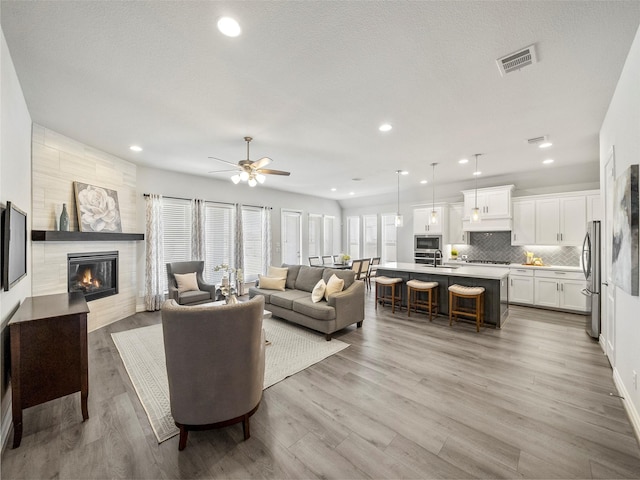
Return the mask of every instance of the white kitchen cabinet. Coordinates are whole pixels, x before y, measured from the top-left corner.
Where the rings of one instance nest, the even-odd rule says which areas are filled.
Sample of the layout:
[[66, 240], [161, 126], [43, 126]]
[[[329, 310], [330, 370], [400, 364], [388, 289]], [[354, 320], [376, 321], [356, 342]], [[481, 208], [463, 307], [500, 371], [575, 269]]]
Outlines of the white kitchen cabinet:
[[511, 238], [511, 245], [532, 245], [536, 243], [536, 204], [535, 200], [527, 199], [514, 199], [512, 203], [513, 213], [513, 226]]
[[557, 308], [582, 312], [588, 311], [588, 306], [587, 297], [580, 292], [587, 286], [582, 273], [575, 272], [545, 271], [534, 271], [534, 305], [539, 306], [553, 308]]
[[565, 196], [558, 198], [552, 198], [536, 199], [535, 204], [535, 245], [554, 245], [581, 246], [586, 230], [586, 198], [584, 194], [574, 196]]
[[[448, 218], [444, 218], [448, 215], [448, 209], [444, 206], [440, 205], [436, 205], [433, 207], [423, 207], [414, 209], [414, 234], [423, 235], [442, 235], [446, 232], [448, 234], [446, 228], [448, 225]], [[437, 223], [431, 223], [431, 213], [434, 209], [437, 213]]]
[[534, 302], [534, 274], [533, 270], [527, 269], [517, 269], [511, 268], [509, 276], [508, 302], [521, 304], [532, 305]]
[[[481, 219], [511, 218], [512, 214], [511, 207], [511, 194], [514, 187], [512, 184], [507, 186], [502, 186], [478, 189], [477, 194], [477, 206], [480, 211]], [[471, 215], [472, 210], [476, 205], [476, 190], [463, 191], [464, 199], [464, 219], [469, 219]]]
[[448, 243], [455, 245], [468, 245], [470, 236], [469, 232], [465, 232], [463, 229], [463, 204], [461, 203], [449, 205], [449, 232]]
[[587, 209], [587, 221], [598, 220], [602, 220], [602, 213], [600, 199], [600, 195], [598, 194], [586, 195]]

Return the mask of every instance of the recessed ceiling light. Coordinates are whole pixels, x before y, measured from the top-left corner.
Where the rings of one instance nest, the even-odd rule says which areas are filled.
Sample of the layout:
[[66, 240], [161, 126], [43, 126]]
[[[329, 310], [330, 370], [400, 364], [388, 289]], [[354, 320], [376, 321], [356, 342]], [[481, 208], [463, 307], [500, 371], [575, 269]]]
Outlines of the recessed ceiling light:
[[426, 184], [429, 182], [426, 180], [421, 180], [420, 183], [422, 184]]
[[408, 175], [409, 173], [409, 172], [405, 170], [401, 170], [399, 173], [402, 175]]
[[349, 195], [355, 195], [355, 192], [349, 192]]
[[477, 171], [473, 172], [474, 177], [475, 176], [478, 176], [482, 174], [482, 172], [480, 171]]
[[217, 26], [220, 32], [225, 35], [231, 37], [236, 37], [240, 35], [241, 31], [240, 25], [238, 23], [235, 19], [228, 17], [222, 17], [217, 21]]
[[135, 152], [141, 152], [143, 149], [139, 146], [135, 145], [131, 145], [133, 146], [130, 146], [130, 150], [134, 151]]
[[332, 189], [331, 187], [331, 191], [334, 192], [337, 190], [334, 186]]
[[391, 130], [393, 128], [391, 124], [386, 123], [379, 126], [379, 131], [383, 132], [387, 132]]
[[468, 163], [469, 160], [465, 158], [458, 160], [459, 165], [460, 164], [464, 164]]
[[546, 164], [550, 164], [554, 162], [554, 159], [546, 159], [541, 163]]
[[539, 145], [539, 148], [543, 148], [542, 149], [550, 147], [553, 145], [551, 142], [544, 142]]

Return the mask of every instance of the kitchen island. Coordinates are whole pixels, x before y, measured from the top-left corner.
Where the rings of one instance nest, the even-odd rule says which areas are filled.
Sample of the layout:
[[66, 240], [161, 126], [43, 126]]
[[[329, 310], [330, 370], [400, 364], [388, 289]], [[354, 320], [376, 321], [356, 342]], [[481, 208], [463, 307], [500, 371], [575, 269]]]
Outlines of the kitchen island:
[[[380, 265], [377, 270], [377, 275], [391, 277], [402, 278], [404, 283], [412, 279], [424, 281], [434, 281], [439, 283], [438, 296], [438, 310], [440, 314], [447, 315], [449, 311], [448, 292], [448, 286], [455, 284], [466, 286], [480, 286], [485, 288], [484, 311], [484, 324], [500, 328], [504, 323], [508, 315], [508, 281], [509, 269], [491, 267], [487, 268], [479, 267], [451, 267], [441, 266], [435, 267], [422, 264], [389, 262]], [[403, 286], [403, 306], [406, 306], [406, 286]]]

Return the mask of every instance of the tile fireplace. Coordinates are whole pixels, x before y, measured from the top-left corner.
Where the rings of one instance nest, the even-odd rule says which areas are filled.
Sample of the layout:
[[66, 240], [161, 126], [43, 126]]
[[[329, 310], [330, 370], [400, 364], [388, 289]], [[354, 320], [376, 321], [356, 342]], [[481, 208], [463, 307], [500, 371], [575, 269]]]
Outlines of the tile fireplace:
[[108, 252], [78, 253], [71, 253], [67, 255], [68, 275], [68, 292], [82, 291], [84, 294], [86, 301], [90, 301], [117, 294], [118, 290], [118, 251], [110, 251]]

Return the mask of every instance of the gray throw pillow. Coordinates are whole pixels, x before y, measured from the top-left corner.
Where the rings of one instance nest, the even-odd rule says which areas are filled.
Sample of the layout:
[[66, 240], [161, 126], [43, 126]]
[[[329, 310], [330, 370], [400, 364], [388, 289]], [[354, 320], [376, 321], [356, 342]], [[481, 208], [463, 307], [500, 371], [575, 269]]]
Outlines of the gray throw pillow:
[[282, 264], [282, 267], [288, 268], [286, 283], [286, 289], [295, 289], [295, 283], [300, 270], [301, 265], [296, 265]]
[[323, 275], [324, 269], [319, 267], [314, 267], [302, 265], [298, 274], [295, 284], [296, 289], [305, 291], [312, 292], [315, 286], [322, 277]]

